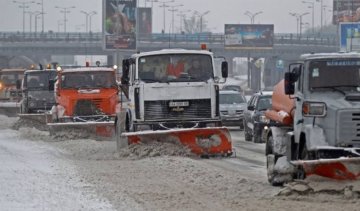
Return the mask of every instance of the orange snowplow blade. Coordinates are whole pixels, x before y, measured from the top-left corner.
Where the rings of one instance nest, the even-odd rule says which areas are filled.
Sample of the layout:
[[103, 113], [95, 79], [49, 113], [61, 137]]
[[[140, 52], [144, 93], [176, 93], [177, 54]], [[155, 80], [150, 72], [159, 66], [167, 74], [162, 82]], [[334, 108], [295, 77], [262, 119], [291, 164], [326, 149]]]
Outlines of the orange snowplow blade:
[[320, 160], [302, 161], [293, 161], [292, 164], [297, 165], [301, 165], [303, 168], [307, 176], [313, 175], [317, 175], [338, 180], [355, 180], [360, 179], [360, 157], [354, 158], [349, 158], [327, 159]]
[[230, 134], [227, 128], [193, 128], [189, 129], [173, 129], [169, 130], [149, 131], [134, 132], [126, 133], [121, 134], [128, 138], [128, 144], [135, 144], [140, 142], [144, 142], [152, 140], [174, 142], [179, 142], [187, 147], [194, 153], [200, 155], [226, 155], [228, 156], [232, 154], [232, 146]]
[[99, 137], [110, 137], [114, 136], [115, 132], [114, 124], [113, 120], [108, 122], [78, 122], [58, 123], [48, 123], [47, 126], [49, 126], [50, 132], [51, 133], [56, 134], [57, 131], [78, 129], [82, 129], [93, 135], [95, 135]]

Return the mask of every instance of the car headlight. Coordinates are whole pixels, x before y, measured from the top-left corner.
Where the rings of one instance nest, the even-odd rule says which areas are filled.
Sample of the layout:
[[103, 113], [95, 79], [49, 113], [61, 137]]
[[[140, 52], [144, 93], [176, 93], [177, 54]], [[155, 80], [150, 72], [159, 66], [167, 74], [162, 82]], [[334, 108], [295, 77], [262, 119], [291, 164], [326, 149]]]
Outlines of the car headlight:
[[302, 106], [302, 114], [306, 117], [322, 117], [326, 115], [326, 104], [322, 102], [304, 102]]
[[260, 115], [259, 117], [259, 121], [263, 123], [269, 123], [270, 122], [270, 118], [269, 120], [265, 115]]

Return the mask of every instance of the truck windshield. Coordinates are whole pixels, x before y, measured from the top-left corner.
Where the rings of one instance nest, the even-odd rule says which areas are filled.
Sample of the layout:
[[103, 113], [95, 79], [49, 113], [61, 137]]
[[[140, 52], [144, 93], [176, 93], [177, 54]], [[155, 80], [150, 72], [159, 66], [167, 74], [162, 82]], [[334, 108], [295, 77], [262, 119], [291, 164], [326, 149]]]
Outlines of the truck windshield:
[[213, 68], [211, 56], [207, 55], [191, 54], [167, 54], [165, 55], [160, 55], [144, 56], [139, 58], [138, 73], [138, 78], [143, 81], [147, 83], [162, 82], [177, 82], [200, 81], [206, 81], [214, 77]]
[[39, 72], [34, 72], [26, 73], [25, 76], [25, 80], [24, 87], [25, 87], [29, 90], [48, 90], [49, 86], [49, 80], [54, 80], [56, 76], [56, 71], [43, 71]]
[[344, 91], [356, 90], [360, 85], [360, 59], [332, 59], [334, 60], [329, 60], [311, 61], [309, 64], [309, 86], [310, 90], [326, 88], [335, 88], [340, 89]]
[[108, 88], [117, 87], [115, 76], [113, 72], [107, 71], [108, 72], [102, 71], [104, 72], [73, 72], [63, 73], [61, 80], [62, 82], [61, 84], [62, 88], [74, 89], [87, 88]]
[[1, 82], [6, 85], [16, 85], [16, 81], [18, 80], [22, 80], [23, 76], [23, 72], [2, 72], [4, 73], [0, 73], [0, 82]]

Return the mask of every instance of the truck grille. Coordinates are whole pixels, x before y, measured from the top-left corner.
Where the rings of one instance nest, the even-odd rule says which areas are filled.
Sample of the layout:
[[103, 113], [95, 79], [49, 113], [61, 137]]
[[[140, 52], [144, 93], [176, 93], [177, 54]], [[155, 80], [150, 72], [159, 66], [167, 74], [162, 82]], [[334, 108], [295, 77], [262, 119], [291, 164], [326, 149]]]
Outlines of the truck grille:
[[354, 142], [360, 143], [360, 112], [348, 111], [339, 111], [339, 113], [337, 125], [337, 137], [338, 141], [347, 142], [345, 143]]
[[145, 112], [144, 116], [145, 120], [183, 120], [198, 119], [202, 119], [211, 118], [211, 99], [204, 99], [200, 100], [175, 100], [182, 102], [186, 101], [189, 102], [189, 106], [179, 107], [169, 107], [170, 100], [162, 101], [144, 101], [145, 107]]
[[76, 103], [74, 109], [74, 115], [81, 116], [100, 115], [104, 113], [101, 110], [100, 104], [102, 100], [103, 99], [94, 99], [90, 100], [84, 99], [78, 99]]

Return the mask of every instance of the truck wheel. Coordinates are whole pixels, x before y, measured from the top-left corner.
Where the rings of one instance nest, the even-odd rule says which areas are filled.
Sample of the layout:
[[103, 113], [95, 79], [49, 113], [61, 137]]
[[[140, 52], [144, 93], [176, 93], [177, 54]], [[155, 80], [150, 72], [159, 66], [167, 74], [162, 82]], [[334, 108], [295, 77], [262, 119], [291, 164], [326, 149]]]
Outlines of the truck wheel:
[[267, 174], [268, 182], [273, 186], [279, 186], [283, 185], [283, 182], [280, 182], [276, 180], [276, 177], [280, 176], [279, 174], [274, 171], [274, 169], [278, 156], [274, 155], [272, 150], [273, 142], [273, 138], [271, 135], [266, 143], [266, 158], [267, 170]]
[[127, 138], [122, 136], [122, 133], [125, 132], [125, 118], [120, 118], [116, 120], [115, 131], [116, 142], [117, 150], [119, 151], [124, 148], [128, 146], [128, 142]]

